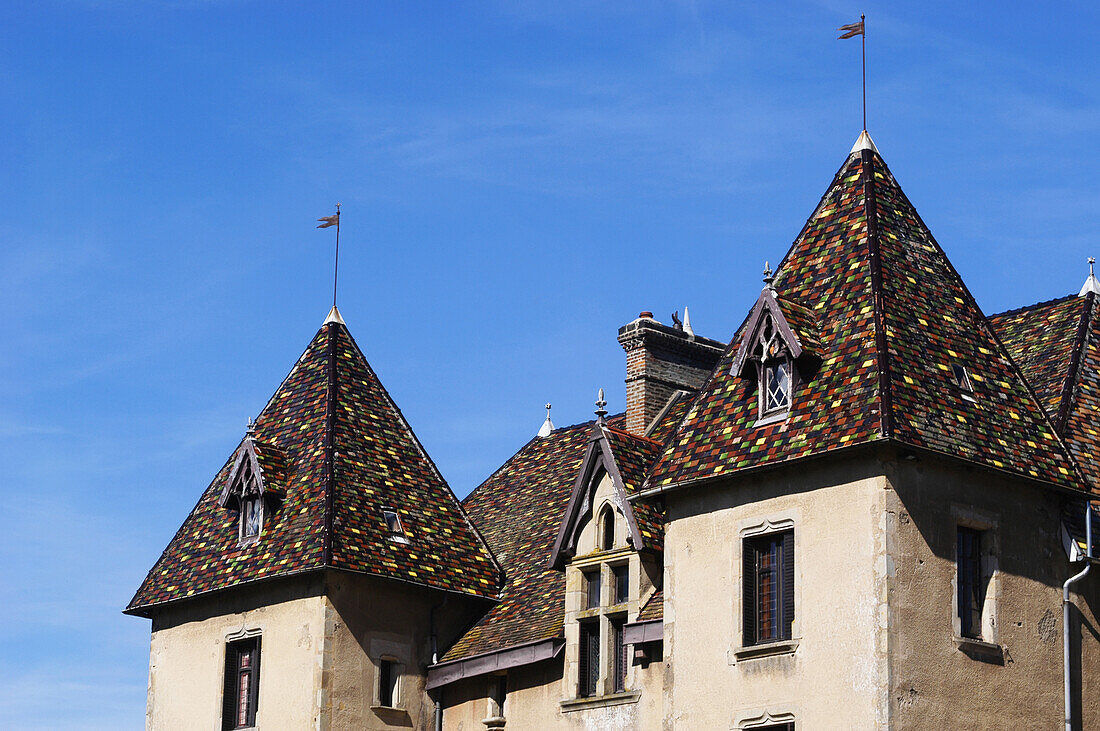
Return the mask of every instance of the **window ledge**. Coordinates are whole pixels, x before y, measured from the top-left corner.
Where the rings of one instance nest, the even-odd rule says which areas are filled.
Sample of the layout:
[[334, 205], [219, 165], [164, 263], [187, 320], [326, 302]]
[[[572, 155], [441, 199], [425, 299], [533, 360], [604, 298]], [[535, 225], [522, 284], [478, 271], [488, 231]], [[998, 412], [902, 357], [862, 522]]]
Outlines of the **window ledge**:
[[640, 697], [640, 691], [629, 691], [607, 695], [565, 700], [560, 702], [561, 712], [567, 712], [599, 708], [631, 703], [637, 703]]
[[800, 639], [790, 639], [737, 648], [732, 651], [734, 661], [740, 661], [773, 656], [794, 654], [800, 643]]
[[771, 414], [758, 419], [753, 425], [754, 428], [768, 425], [784, 421], [789, 417], [789, 411], [783, 411], [781, 412]]
[[388, 706], [376, 704], [372, 704], [370, 707], [372, 711], [383, 713], [395, 714], [397, 713], [406, 714], [406, 710], [402, 707]]
[[1001, 645], [973, 638], [954, 636], [953, 640], [957, 649], [973, 659], [996, 664], [1004, 664], [1004, 649]]

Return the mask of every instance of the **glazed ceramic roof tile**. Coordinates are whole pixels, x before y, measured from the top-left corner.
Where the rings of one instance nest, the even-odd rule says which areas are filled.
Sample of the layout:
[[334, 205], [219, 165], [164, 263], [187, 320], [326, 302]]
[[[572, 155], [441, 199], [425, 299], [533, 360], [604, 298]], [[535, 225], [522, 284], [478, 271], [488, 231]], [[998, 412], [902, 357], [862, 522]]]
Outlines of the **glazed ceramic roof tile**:
[[[558, 428], [546, 437], [535, 437], [530, 441], [464, 500], [464, 506], [505, 569], [505, 583], [499, 600], [444, 656], [441, 661], [448, 661], [533, 641], [557, 637], [561, 634], [564, 617], [565, 574], [548, 567], [547, 560], [585, 452], [593, 422]], [[614, 424], [622, 421], [622, 416], [610, 419]]]
[[1094, 293], [1081, 296], [1070, 296], [992, 316], [990, 320], [1005, 346], [1026, 376], [1079, 466], [1094, 490], [1100, 490], [1100, 391], [1100, 325]]
[[1058, 418], [1065, 388], [1070, 377], [1070, 361], [1086, 300], [1072, 295], [991, 316], [990, 321], [995, 331], [1035, 392], [1040, 403], [1052, 420]]
[[[1065, 487], [1080, 487], [1080, 477], [1053, 427], [998, 342], [980, 309], [876, 152], [864, 148], [849, 156], [777, 271], [774, 286], [778, 293], [814, 311], [821, 336], [821, 367], [794, 391], [788, 418], [756, 427], [758, 411], [754, 380], [730, 374], [740, 335], [735, 338], [652, 472], [648, 487], [667, 487], [885, 439], [892, 440]], [[966, 368], [974, 394], [964, 394], [954, 380], [955, 366]]]
[[643, 607], [634, 621], [635, 622], [663, 621], [663, 590], [658, 589], [650, 598]]
[[[662, 450], [662, 444], [652, 439], [605, 426], [604, 430], [613, 459], [623, 481], [624, 490], [628, 496], [637, 492], [643, 484], [650, 468]], [[625, 508], [632, 511], [633, 517], [642, 538], [642, 546], [637, 547], [659, 552], [663, 549], [664, 517], [651, 502], [626, 503]], [[672, 414], [666, 415], [666, 419], [676, 417]]]
[[[158, 605], [254, 581], [330, 567], [359, 571], [479, 596], [496, 596], [500, 569], [344, 326], [331, 318], [321, 329], [256, 420], [254, 429], [258, 460], [285, 491], [285, 498], [266, 517], [259, 541], [238, 546], [239, 512], [219, 507], [218, 498], [232, 465], [228, 462], [210, 484], [131, 600], [127, 612], [144, 614]], [[400, 512], [411, 539], [406, 545], [391, 541], [381, 509], [392, 508]]]

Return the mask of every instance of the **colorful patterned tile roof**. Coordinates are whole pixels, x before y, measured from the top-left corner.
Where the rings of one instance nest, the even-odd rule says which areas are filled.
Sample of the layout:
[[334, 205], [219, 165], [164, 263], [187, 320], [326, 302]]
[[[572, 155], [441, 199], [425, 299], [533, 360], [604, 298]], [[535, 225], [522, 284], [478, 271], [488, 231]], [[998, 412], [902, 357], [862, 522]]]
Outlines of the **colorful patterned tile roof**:
[[[549, 436], [533, 438], [464, 500], [466, 510], [505, 569], [505, 584], [499, 600], [442, 658], [444, 662], [529, 642], [561, 636], [564, 619], [565, 574], [548, 567], [547, 561], [586, 449], [593, 422], [554, 429]], [[611, 420], [617, 424], [623, 420], [621, 416]]]
[[1073, 295], [991, 316], [989, 319], [995, 331], [1035, 392], [1040, 403], [1053, 421], [1058, 418], [1063, 398], [1063, 392], [1070, 377], [1070, 361], [1080, 324], [1085, 299]]
[[1083, 296], [1069, 296], [993, 316], [990, 320], [1006, 347], [1025, 375], [1094, 491], [1100, 491], [1100, 320], [1094, 294]]
[[[659, 442], [647, 437], [632, 434], [623, 430], [606, 426], [603, 430], [610, 448], [613, 459], [623, 481], [624, 489], [628, 496], [637, 492], [644, 483], [649, 470], [663, 449], [663, 445]], [[645, 502], [627, 503], [626, 507], [632, 511], [635, 522], [641, 534], [643, 544], [640, 548], [659, 552], [663, 550], [664, 518], [650, 500]]]
[[658, 589], [650, 598], [643, 607], [634, 621], [635, 622], [663, 621], [663, 589]]
[[[363, 572], [479, 596], [496, 596], [501, 575], [494, 559], [342, 323], [325, 323], [256, 420], [254, 431], [265, 473], [269, 469], [286, 494], [274, 515], [267, 515], [259, 541], [238, 547], [238, 512], [219, 507], [217, 499], [231, 467], [232, 459], [219, 472], [142, 583], [126, 611], [145, 615], [154, 606], [253, 581], [330, 567]], [[395, 509], [401, 516], [410, 539], [406, 545], [391, 541], [382, 509]]]
[[[754, 428], [758, 416], [754, 380], [729, 374], [737, 348], [736, 336], [649, 477], [648, 487], [664, 487], [815, 455], [845, 447], [888, 439], [1065, 487], [1080, 487], [1080, 476], [1047, 417], [996, 339], [984, 315], [877, 153], [866, 148], [850, 155], [777, 270], [774, 287], [782, 297], [800, 302], [814, 312], [821, 337], [821, 366], [794, 394], [788, 419]], [[966, 399], [954, 381], [953, 365], [966, 367], [974, 388], [974, 399]]]

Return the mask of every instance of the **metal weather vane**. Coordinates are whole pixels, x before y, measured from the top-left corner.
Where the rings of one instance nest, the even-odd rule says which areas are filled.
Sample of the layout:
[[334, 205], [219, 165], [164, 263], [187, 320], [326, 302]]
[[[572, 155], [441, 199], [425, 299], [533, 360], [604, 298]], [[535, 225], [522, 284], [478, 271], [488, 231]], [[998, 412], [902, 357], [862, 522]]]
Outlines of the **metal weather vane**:
[[863, 130], [866, 131], [866, 75], [865, 28], [865, 15], [861, 14], [861, 20], [857, 23], [853, 23], [841, 26], [837, 30], [844, 32], [837, 39], [847, 39], [857, 36], [861, 36], [862, 74], [863, 98]]
[[336, 213], [332, 215], [323, 217], [316, 219], [321, 223], [316, 228], [327, 228], [332, 226], [336, 226], [335, 257], [334, 264], [333, 306], [336, 307], [337, 293], [338, 268], [339, 248], [340, 214], [340, 205], [339, 201], [336, 205]]

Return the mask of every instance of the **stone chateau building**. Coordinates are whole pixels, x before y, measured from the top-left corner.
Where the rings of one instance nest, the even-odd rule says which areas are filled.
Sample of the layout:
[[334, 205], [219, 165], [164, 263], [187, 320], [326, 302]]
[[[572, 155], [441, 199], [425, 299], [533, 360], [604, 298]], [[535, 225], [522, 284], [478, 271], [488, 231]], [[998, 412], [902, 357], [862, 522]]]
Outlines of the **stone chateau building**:
[[334, 309], [185, 520], [124, 611], [152, 620], [147, 727], [159, 729], [653, 729], [1100, 728], [1100, 584], [1090, 575], [1062, 585], [1089, 568], [1086, 496], [1100, 485], [1100, 284], [1090, 275], [1081, 293], [986, 317], [864, 132], [732, 337], [713, 340], [694, 334], [688, 322], [663, 325], [646, 312], [617, 332], [627, 360], [625, 414], [608, 415], [601, 396], [592, 422], [554, 429], [550, 423], [464, 500], [457, 500]]

